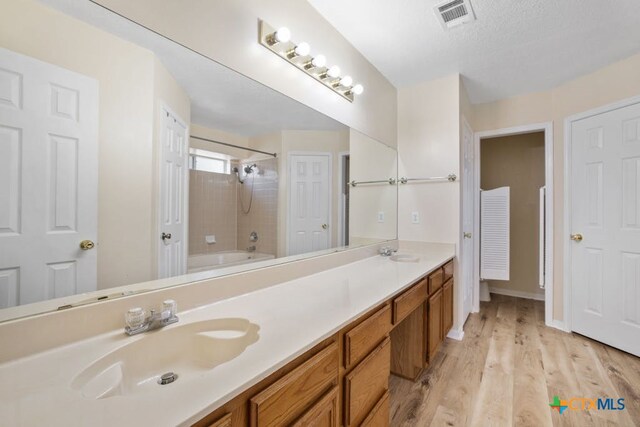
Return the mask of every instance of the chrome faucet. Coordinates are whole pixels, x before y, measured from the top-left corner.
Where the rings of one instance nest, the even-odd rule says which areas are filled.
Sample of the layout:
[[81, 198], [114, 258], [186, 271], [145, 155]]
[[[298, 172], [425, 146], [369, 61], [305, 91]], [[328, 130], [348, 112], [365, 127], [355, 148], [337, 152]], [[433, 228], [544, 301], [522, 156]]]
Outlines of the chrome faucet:
[[125, 316], [126, 322], [125, 333], [130, 336], [136, 335], [144, 332], [162, 328], [166, 326], [179, 321], [179, 319], [176, 314], [177, 312], [177, 306], [174, 300], [167, 300], [163, 302], [162, 310], [159, 313], [154, 310], [150, 310], [149, 315], [145, 317], [145, 311], [138, 307], [129, 310]]
[[256, 246], [254, 245], [247, 247], [246, 250], [248, 252], [255, 252], [256, 250]]
[[384, 246], [379, 249], [379, 253], [381, 256], [388, 257], [392, 255], [393, 253], [397, 252], [397, 249], [392, 249], [392, 248], [388, 246]]

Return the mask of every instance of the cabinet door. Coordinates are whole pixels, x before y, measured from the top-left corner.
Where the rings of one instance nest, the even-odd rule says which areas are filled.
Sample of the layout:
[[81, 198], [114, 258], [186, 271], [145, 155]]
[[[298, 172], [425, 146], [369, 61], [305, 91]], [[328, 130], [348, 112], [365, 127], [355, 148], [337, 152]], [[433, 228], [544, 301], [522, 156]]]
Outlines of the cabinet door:
[[231, 414], [227, 414], [221, 418], [213, 423], [208, 426], [210, 427], [231, 427], [232, 423], [231, 422]]
[[337, 386], [332, 389], [301, 417], [294, 423], [292, 427], [337, 427], [338, 423], [338, 388]]
[[390, 340], [387, 338], [375, 349], [359, 364], [349, 373], [345, 377], [344, 407], [345, 411], [344, 416], [344, 422], [347, 427], [354, 426], [359, 426], [362, 422], [369, 414], [383, 395], [387, 392], [390, 372]]
[[444, 284], [442, 290], [442, 339], [444, 339], [450, 330], [453, 325], [453, 280], [451, 279]]
[[360, 427], [388, 427], [389, 425], [390, 412], [389, 403], [389, 392], [387, 392], [379, 401], [371, 412], [367, 417], [362, 423]]
[[428, 352], [429, 360], [432, 360], [435, 353], [442, 339], [441, 332], [442, 334], [442, 288], [429, 298], [428, 311]]

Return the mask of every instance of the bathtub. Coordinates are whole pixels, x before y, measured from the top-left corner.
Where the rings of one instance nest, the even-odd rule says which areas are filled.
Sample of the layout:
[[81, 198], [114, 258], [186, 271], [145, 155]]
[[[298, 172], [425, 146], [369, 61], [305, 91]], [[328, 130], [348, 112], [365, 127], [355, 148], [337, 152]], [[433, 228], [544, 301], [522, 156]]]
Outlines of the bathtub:
[[254, 262], [267, 260], [275, 258], [273, 255], [255, 252], [239, 251], [224, 251], [226, 252], [221, 252], [206, 254], [190, 255], [188, 258], [187, 269], [189, 273], [211, 270], [237, 265], [246, 264]]

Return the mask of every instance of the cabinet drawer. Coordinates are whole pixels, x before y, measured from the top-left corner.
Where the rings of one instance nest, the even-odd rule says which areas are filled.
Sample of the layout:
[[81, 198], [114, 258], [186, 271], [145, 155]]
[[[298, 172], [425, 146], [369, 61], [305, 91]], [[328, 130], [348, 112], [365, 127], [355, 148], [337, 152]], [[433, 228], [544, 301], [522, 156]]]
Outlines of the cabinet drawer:
[[348, 368], [354, 365], [378, 345], [389, 332], [391, 328], [391, 307], [386, 305], [364, 321], [349, 331], [344, 335], [345, 357], [345, 367]]
[[252, 427], [260, 427], [288, 425], [297, 418], [316, 401], [333, 385], [337, 385], [338, 371], [338, 350], [335, 342], [258, 394], [250, 399], [250, 423]]
[[443, 270], [443, 281], [446, 282], [453, 277], [453, 269], [454, 267], [453, 260], [450, 261], [444, 265]]
[[338, 387], [336, 386], [327, 393], [320, 400], [292, 425], [292, 427], [337, 427], [338, 423]]
[[427, 280], [423, 279], [411, 288], [398, 297], [393, 300], [393, 324], [396, 325], [422, 304], [427, 299]]
[[361, 427], [389, 427], [389, 416], [390, 412], [389, 403], [389, 392], [386, 392], [381, 399], [380, 399], [371, 412], [365, 419], [362, 423]]
[[213, 423], [208, 426], [210, 427], [231, 427], [232, 423], [231, 422], [231, 414], [227, 414], [221, 418]]
[[344, 422], [346, 426], [354, 426], [358, 425], [367, 417], [381, 397], [388, 389], [388, 383], [390, 372], [390, 339], [386, 338], [383, 342], [345, 377], [344, 408]]
[[430, 296], [440, 288], [444, 282], [444, 275], [443, 270], [444, 269], [440, 268], [435, 271], [428, 276], [428, 292]]

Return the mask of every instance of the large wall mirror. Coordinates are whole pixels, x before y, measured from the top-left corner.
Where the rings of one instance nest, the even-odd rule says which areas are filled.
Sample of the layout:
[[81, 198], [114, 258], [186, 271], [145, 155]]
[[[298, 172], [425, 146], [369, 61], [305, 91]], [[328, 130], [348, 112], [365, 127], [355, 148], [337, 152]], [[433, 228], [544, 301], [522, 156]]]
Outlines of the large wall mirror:
[[395, 238], [397, 234], [397, 158], [395, 150], [258, 83], [88, 1], [24, 0], [3, 5], [7, 13], [20, 19], [3, 19], [0, 35], [0, 321], [133, 292], [197, 280]]

